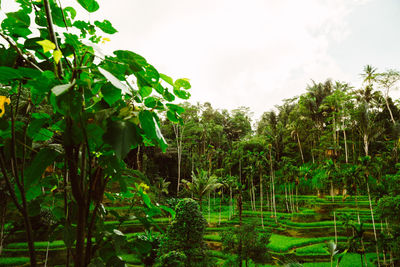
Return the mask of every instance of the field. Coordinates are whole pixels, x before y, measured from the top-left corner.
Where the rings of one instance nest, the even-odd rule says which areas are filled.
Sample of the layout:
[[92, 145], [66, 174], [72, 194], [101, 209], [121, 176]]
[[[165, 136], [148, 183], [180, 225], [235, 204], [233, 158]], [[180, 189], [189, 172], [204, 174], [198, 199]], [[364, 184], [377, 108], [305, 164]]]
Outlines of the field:
[[[268, 251], [272, 257], [271, 263], [264, 266], [278, 266], [290, 263], [300, 263], [304, 266], [330, 266], [330, 258], [326, 247], [328, 242], [335, 240], [335, 223], [332, 212], [336, 212], [336, 225], [338, 249], [343, 251], [351, 234], [350, 230], [346, 228], [342, 220], [342, 216], [345, 212], [350, 219], [357, 220], [357, 212], [354, 206], [354, 200], [350, 198], [344, 201], [337, 197], [333, 203], [330, 198], [319, 198], [312, 196], [300, 196], [297, 201], [305, 203], [297, 212], [292, 214], [278, 211], [276, 220], [267, 206], [263, 207], [264, 230], [261, 225], [261, 214], [256, 204], [256, 210], [252, 210], [249, 202], [244, 202], [244, 206], [242, 223], [256, 222], [258, 230], [271, 231], [271, 236]], [[221, 233], [239, 224], [239, 220], [236, 210], [229, 220], [229, 204], [227, 200], [220, 207], [220, 199], [211, 198], [209, 203], [205, 200], [203, 214], [209, 223], [204, 238], [209, 246], [210, 254], [218, 265], [222, 265], [232, 255], [222, 252]], [[23, 232], [17, 232], [13, 241], [6, 245], [0, 258], [0, 266], [27, 266], [29, 261], [27, 244], [23, 239]], [[42, 240], [35, 243], [39, 256], [39, 260], [43, 263], [48, 252], [48, 265], [53, 266], [64, 263], [62, 261], [65, 256], [65, 248], [63, 240], [55, 240], [51, 242]], [[369, 244], [372, 240], [372, 226], [366, 198], [362, 198], [358, 202], [359, 208], [358, 212], [366, 230], [364, 234], [364, 241], [367, 246], [367, 252], [368, 266], [374, 266], [376, 255]], [[143, 231], [140, 222], [136, 220], [131, 220], [123, 223], [119, 228], [130, 238]], [[340, 266], [357, 266], [361, 265], [359, 253], [348, 252], [341, 261]], [[133, 255], [123, 255], [123, 259], [127, 261], [131, 266], [141, 266], [140, 260]], [[127, 211], [127, 207], [114, 206], [110, 202], [106, 210], [113, 210], [123, 214]], [[156, 223], [164, 230], [168, 225], [170, 218], [157, 218]], [[118, 224], [117, 221], [108, 220], [105, 224]], [[380, 224], [375, 225], [380, 230]]]

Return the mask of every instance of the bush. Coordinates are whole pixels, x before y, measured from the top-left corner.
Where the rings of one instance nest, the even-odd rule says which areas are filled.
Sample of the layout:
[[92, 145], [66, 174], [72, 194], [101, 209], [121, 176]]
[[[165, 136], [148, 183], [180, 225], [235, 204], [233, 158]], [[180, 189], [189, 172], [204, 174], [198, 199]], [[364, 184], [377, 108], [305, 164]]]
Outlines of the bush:
[[164, 255], [173, 251], [182, 252], [186, 256], [185, 265], [183, 266], [208, 266], [208, 258], [206, 249], [206, 245], [203, 238], [206, 227], [206, 221], [202, 214], [196, 201], [189, 198], [181, 199], [176, 207], [176, 215], [174, 220], [168, 228], [166, 235], [161, 242], [160, 253], [160, 262]]
[[162, 255], [160, 258], [160, 265], [164, 267], [184, 267], [185, 265], [184, 263], [186, 262], [187, 258], [185, 254], [181, 252], [177, 251], [171, 251], [166, 254]]
[[[250, 224], [245, 224], [239, 227], [223, 232], [221, 238], [224, 251], [231, 252], [235, 254], [241, 254], [241, 258], [247, 262], [251, 259], [256, 263], [266, 263], [269, 259], [269, 255], [267, 252], [267, 247], [271, 234], [269, 233], [261, 232], [256, 230], [256, 226], [255, 222]], [[240, 249], [240, 240], [242, 244]]]

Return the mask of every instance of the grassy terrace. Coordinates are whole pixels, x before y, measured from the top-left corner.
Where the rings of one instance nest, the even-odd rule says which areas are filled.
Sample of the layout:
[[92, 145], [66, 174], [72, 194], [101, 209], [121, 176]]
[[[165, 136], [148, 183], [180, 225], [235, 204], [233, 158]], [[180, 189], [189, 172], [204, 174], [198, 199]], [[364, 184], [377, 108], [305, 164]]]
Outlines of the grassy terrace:
[[[332, 240], [334, 240], [334, 237], [330, 237], [308, 238], [298, 238], [281, 235], [273, 234], [271, 236], [270, 243], [268, 247], [271, 251], [276, 252], [282, 253], [283, 252], [288, 252], [293, 249], [306, 246], [313, 244], [316, 244], [326, 242]], [[338, 241], [345, 241], [348, 239], [345, 237], [338, 237]]]
[[[321, 199], [314, 196], [299, 196], [299, 200], [307, 200], [309, 205], [302, 207], [298, 213], [291, 214], [280, 211], [276, 213], [277, 224], [269, 208], [263, 207], [264, 231], [271, 231], [272, 233], [268, 248], [272, 254], [279, 258], [275, 263], [279, 265], [285, 263], [285, 259], [295, 259], [308, 262], [302, 266], [330, 266], [329, 258], [326, 248], [326, 242], [334, 240], [333, 231], [334, 226], [333, 211], [336, 211], [337, 218], [336, 225], [341, 234], [345, 234], [341, 217], [345, 213], [356, 222], [358, 211], [366, 229], [371, 229], [369, 205], [365, 198], [358, 197], [359, 211], [354, 210], [354, 198], [348, 198], [342, 203], [342, 197], [335, 197], [334, 206], [329, 197]], [[239, 219], [235, 209], [235, 216], [229, 220], [229, 207], [226, 202], [222, 207], [220, 216], [219, 211], [219, 199], [215, 200], [215, 206], [212, 198], [211, 203], [211, 212], [208, 211], [208, 203], [203, 203], [203, 213], [209, 224], [206, 230], [205, 241], [213, 245], [214, 250], [210, 250], [210, 254], [221, 265], [230, 255], [221, 251], [221, 232], [226, 231], [239, 224]], [[30, 260], [25, 256], [28, 255], [27, 244], [23, 242], [14, 242], [7, 245], [4, 249], [4, 253], [0, 259], [0, 266], [20, 266], [25, 264]], [[49, 243], [45, 241], [35, 242], [35, 247], [43, 256], [47, 249], [55, 253], [62, 253], [65, 248], [64, 242], [60, 239]], [[242, 223], [256, 222], [258, 230], [262, 230], [260, 218], [261, 214], [258, 206], [258, 210], [252, 210], [249, 202], [245, 202], [243, 213]], [[137, 220], [126, 220], [121, 225], [121, 230], [130, 238], [143, 231], [141, 223]], [[359, 254], [347, 254], [340, 266], [359, 266]], [[131, 266], [142, 266], [139, 259], [134, 255], [123, 255], [122, 257]], [[155, 223], [165, 228], [172, 219], [166, 217], [154, 218]], [[126, 212], [129, 207], [120, 206], [118, 207], [106, 207], [107, 210]], [[347, 236], [339, 236], [337, 240], [343, 244], [347, 241]], [[121, 222], [109, 220], [104, 223], [108, 225], [117, 225]], [[313, 237], [313, 229], [320, 229], [318, 237]], [[369, 259], [373, 259], [375, 254], [368, 254]], [[313, 264], [313, 260], [324, 261]], [[380, 230], [380, 223], [375, 225]], [[261, 265], [265, 266], [278, 266], [276, 265]]]

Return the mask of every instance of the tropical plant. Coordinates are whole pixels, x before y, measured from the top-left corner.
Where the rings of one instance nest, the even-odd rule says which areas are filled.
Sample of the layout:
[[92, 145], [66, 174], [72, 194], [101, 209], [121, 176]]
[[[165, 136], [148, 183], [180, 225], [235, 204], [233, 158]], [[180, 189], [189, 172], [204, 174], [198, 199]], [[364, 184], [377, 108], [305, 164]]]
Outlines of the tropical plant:
[[212, 175], [210, 176], [208, 172], [204, 170], [197, 170], [197, 175], [194, 173], [192, 173], [192, 182], [186, 181], [187, 180], [182, 180], [186, 187], [187, 192], [189, 192], [199, 201], [200, 205], [200, 210], [202, 210], [202, 207], [203, 197], [208, 194], [212, 192], [221, 186], [223, 186], [218, 181], [217, 177]]
[[[7, 13], [1, 25], [0, 35], [8, 45], [0, 47], [0, 82], [6, 94], [0, 97], [2, 112], [1, 124], [0, 167], [13, 203], [22, 216], [24, 221], [31, 266], [37, 266], [37, 262], [34, 244], [35, 236], [30, 205], [36, 201], [42, 202], [56, 194], [58, 199], [65, 199], [49, 207], [57, 220], [56, 235], [63, 236], [67, 251], [65, 262], [68, 266], [72, 254], [75, 267], [87, 266], [93, 261], [116, 266], [123, 261], [117, 256], [123, 252], [121, 242], [127, 238], [117, 229], [108, 229], [99, 217], [104, 215], [102, 201], [110, 183], [119, 183], [121, 192], [128, 193], [126, 167], [123, 160], [130, 150], [142, 144], [157, 146], [165, 151], [167, 145], [159, 129], [158, 111], [168, 110], [170, 119], [178, 120], [182, 110], [172, 103], [163, 103], [174, 101], [175, 97], [188, 99], [190, 84], [187, 79], [172, 80], [169, 76], [161, 74], [140, 55], [126, 50], [116, 50], [112, 56], [102, 57], [96, 50], [96, 44], [108, 39], [103, 35], [118, 32], [108, 20], [89, 22], [75, 20], [76, 10], [72, 7], [61, 8], [60, 2], [47, 0], [41, 1], [30, 1], [16, 0], [19, 5], [15, 12]], [[134, 185], [133, 190], [141, 197], [147, 213], [149, 208], [153, 208], [152, 212], [161, 213], [160, 208], [152, 205], [147, 194]], [[91, 13], [99, 10], [99, 4], [94, 0], [78, 1], [81, 7]], [[4, 102], [9, 106], [4, 108]]]

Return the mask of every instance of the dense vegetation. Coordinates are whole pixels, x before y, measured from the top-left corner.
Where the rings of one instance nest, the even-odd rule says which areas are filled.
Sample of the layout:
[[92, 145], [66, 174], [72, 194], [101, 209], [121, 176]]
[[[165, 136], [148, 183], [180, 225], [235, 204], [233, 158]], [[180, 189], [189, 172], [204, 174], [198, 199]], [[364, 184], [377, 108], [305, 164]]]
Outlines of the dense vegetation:
[[[95, 46], [117, 31], [108, 20], [94, 22], [75, 20], [76, 12], [73, 7], [62, 7], [60, 2], [51, 0], [36, 1], [18, 0], [18, 11], [7, 13], [1, 24], [0, 67], [0, 265], [124, 266], [128, 264], [150, 266], [240, 266], [253, 264], [307, 266], [396, 266], [400, 264], [400, 165], [398, 161], [400, 145], [400, 104], [388, 96], [400, 79], [399, 72], [392, 70], [381, 72], [367, 64], [362, 72], [363, 82], [359, 89], [342, 82], [312, 82], [302, 95], [288, 99], [274, 111], [265, 112], [258, 121], [252, 122], [250, 108], [242, 107], [231, 111], [214, 109], [210, 104], [171, 103], [177, 98], [188, 100], [190, 84], [187, 79], [174, 79], [160, 73], [141, 56], [131, 51], [118, 50], [111, 56], [101, 57]], [[94, 0], [77, 0], [78, 4], [89, 12], [96, 12], [100, 5]]]

